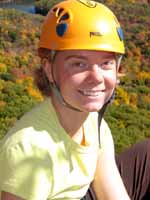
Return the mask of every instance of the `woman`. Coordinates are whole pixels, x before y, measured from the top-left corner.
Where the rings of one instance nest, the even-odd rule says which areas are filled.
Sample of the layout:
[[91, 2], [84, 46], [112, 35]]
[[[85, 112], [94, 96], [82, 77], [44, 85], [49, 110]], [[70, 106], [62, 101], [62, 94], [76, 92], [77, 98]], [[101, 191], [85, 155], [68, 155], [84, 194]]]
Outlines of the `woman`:
[[[122, 30], [114, 14], [104, 5], [93, 1], [79, 0], [68, 0], [55, 5], [50, 11], [45, 20], [42, 30], [39, 49], [39, 55], [42, 61], [42, 68], [48, 80], [47, 86], [50, 86], [50, 95], [44, 102], [22, 117], [10, 131], [6, 136], [1, 143], [0, 160], [0, 178], [1, 200], [19, 200], [23, 199], [32, 200], [61, 199], [82, 199], [86, 194], [86, 198], [94, 198], [102, 200], [130, 200], [129, 196], [126, 190], [116, 165], [114, 153], [114, 146], [112, 137], [109, 129], [106, 123], [102, 118], [105, 109], [113, 97], [114, 91], [117, 81], [117, 74], [119, 67], [121, 56], [124, 52], [123, 35]], [[123, 160], [126, 154], [117, 159], [122, 164]], [[91, 188], [87, 194], [88, 187]], [[122, 167], [122, 172], [126, 172]]]

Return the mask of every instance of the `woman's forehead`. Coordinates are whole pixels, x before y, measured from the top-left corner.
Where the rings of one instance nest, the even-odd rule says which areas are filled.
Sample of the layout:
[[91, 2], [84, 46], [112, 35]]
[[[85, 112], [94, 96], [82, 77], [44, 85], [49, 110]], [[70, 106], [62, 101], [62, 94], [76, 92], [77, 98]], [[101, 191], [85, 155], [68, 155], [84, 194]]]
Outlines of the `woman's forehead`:
[[59, 51], [58, 53], [60, 56], [69, 58], [74, 57], [83, 57], [81, 56], [85, 57], [94, 56], [103, 57], [107, 57], [111, 56], [109, 57], [115, 56], [115, 53], [113, 52], [102, 51], [90, 50], [61, 50], [63, 51]]

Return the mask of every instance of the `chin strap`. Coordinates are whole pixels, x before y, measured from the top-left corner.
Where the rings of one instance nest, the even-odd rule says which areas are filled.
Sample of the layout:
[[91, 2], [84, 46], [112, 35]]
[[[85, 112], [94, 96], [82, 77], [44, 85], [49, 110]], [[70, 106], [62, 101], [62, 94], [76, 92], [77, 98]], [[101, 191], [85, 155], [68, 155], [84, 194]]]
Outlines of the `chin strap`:
[[60, 103], [65, 106], [76, 111], [81, 112], [82, 112], [82, 111], [74, 107], [65, 101], [65, 100], [62, 95], [60, 91], [60, 89], [55, 80], [54, 73], [53, 63], [55, 59], [56, 54], [57, 52], [53, 50], [51, 52], [51, 65], [52, 63], [51, 68], [53, 80], [53, 83], [50, 83], [51, 88], [54, 94]]
[[108, 104], [112, 103], [115, 97], [115, 91], [114, 89], [112, 96], [111, 97], [103, 106], [98, 112], [98, 137], [99, 147], [101, 147], [100, 132], [100, 130], [101, 122], [105, 112], [108, 105]]
[[59, 88], [55, 82], [53, 83], [51, 83], [51, 88], [54, 94], [60, 103], [69, 108], [79, 112], [83, 112], [82, 111], [72, 106], [64, 100], [63, 96], [62, 96]]

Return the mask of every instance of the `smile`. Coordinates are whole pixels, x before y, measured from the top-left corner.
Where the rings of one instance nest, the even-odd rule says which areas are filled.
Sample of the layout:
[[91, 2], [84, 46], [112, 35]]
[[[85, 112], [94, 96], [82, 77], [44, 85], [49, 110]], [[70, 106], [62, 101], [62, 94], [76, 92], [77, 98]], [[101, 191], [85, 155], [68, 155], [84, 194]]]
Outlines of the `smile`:
[[95, 97], [100, 96], [103, 92], [104, 94], [104, 90], [97, 90], [99, 91], [95, 90], [97, 91], [91, 90], [81, 90], [79, 91], [82, 95], [87, 96]]

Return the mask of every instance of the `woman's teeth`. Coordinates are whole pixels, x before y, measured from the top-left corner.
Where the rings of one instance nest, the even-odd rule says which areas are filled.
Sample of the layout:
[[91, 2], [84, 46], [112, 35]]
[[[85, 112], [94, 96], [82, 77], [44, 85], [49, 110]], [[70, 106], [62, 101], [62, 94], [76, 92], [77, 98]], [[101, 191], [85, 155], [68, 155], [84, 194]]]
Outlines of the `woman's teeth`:
[[83, 95], [88, 96], [98, 96], [103, 93], [103, 90], [99, 91], [91, 91], [83, 90], [85, 91], [80, 91]]

